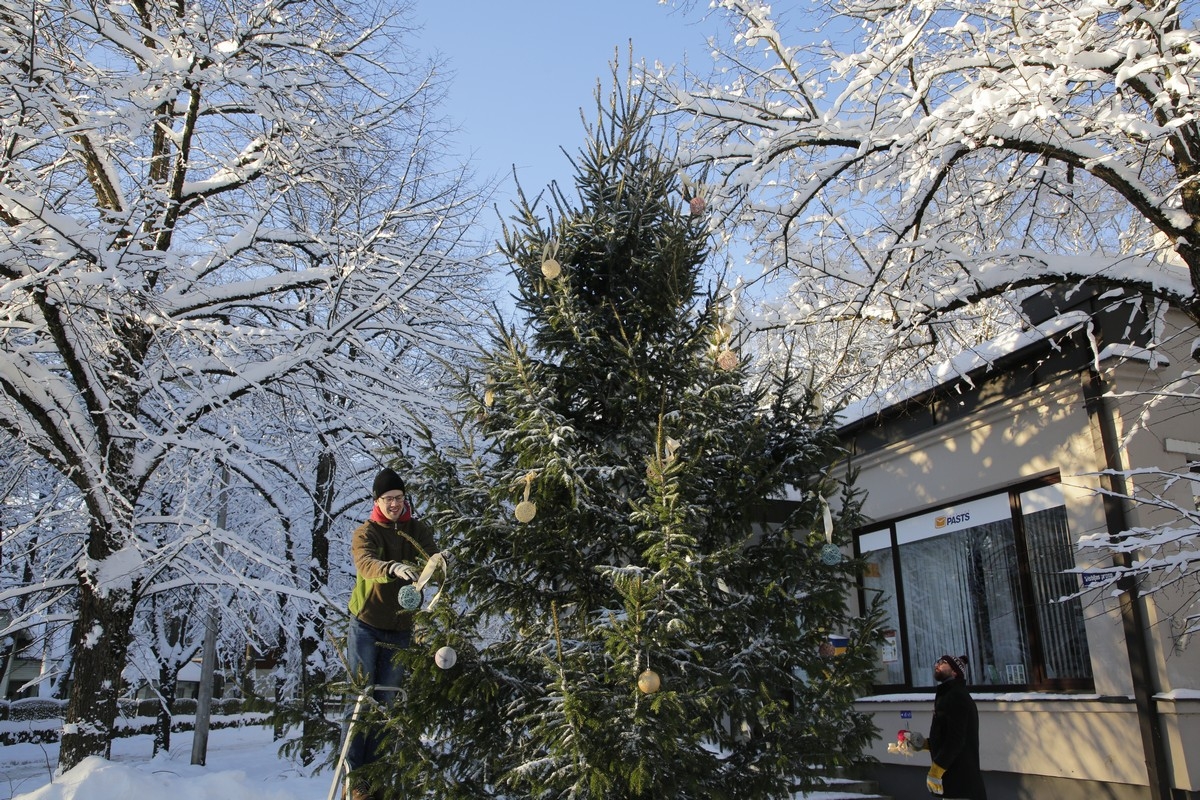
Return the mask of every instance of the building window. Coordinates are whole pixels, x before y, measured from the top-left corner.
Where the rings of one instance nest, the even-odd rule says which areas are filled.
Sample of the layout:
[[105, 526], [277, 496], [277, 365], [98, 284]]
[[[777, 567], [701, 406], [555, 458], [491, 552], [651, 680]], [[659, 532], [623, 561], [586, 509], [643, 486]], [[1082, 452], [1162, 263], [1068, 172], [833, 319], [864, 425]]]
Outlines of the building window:
[[866, 564], [862, 586], [863, 594], [882, 593], [886, 607], [885, 640], [875, 683], [886, 686], [914, 687], [933, 686], [932, 666], [942, 654], [968, 655], [971, 669], [968, 680], [973, 685], [1043, 689], [1092, 689], [1093, 680], [1080, 599], [1065, 599], [1079, 589], [1079, 575], [1063, 573], [1076, 565], [1061, 492], [1057, 483], [1038, 482], [864, 530], [857, 538], [857, 551]]

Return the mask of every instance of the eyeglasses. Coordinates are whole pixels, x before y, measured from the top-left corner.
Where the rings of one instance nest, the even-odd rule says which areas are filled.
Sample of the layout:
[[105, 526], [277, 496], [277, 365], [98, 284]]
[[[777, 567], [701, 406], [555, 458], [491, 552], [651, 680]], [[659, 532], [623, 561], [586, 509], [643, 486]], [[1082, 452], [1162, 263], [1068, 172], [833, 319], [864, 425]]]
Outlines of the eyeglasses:
[[401, 504], [405, 501], [405, 494], [399, 494], [397, 495], [390, 495], [382, 496], [378, 499], [387, 505]]

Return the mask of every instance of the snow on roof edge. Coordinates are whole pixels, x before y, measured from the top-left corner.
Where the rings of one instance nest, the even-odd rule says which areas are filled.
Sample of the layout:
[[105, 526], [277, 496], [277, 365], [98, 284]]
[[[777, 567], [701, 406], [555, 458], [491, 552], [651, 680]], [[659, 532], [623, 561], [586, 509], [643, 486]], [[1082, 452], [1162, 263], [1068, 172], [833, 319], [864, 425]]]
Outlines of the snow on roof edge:
[[1074, 311], [1056, 317], [1030, 329], [1006, 333], [984, 344], [965, 350], [918, 378], [906, 381], [847, 405], [838, 415], [840, 428], [845, 428], [911, 400], [931, 390], [966, 377], [971, 373], [989, 368], [1000, 358], [1061, 334], [1089, 321], [1089, 314], [1082, 311]]

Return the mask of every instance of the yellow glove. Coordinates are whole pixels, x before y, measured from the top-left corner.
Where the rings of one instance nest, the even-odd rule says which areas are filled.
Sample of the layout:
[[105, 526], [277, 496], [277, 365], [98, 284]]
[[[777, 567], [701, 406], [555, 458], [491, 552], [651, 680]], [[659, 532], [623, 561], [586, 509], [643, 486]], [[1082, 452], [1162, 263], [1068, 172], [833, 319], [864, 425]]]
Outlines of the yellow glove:
[[943, 796], [943, 788], [942, 779], [945, 769], [934, 762], [927, 775], [927, 789], [931, 795], [939, 796]]

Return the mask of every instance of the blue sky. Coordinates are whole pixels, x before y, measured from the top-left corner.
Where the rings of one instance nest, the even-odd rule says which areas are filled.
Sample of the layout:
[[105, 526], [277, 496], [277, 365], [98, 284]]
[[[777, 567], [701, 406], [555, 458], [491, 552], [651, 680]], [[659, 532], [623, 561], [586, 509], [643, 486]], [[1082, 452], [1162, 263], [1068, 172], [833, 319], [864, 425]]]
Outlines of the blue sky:
[[585, 141], [579, 109], [593, 116], [593, 92], [598, 78], [609, 87], [609, 65], [618, 49], [624, 60], [631, 40], [635, 59], [676, 63], [686, 58], [706, 73], [709, 60], [704, 31], [713, 31], [714, 24], [701, 22], [698, 12], [685, 15], [653, 0], [605, 0], [601, 3], [579, 0], [417, 0], [414, 16], [428, 51], [442, 53], [454, 74], [445, 110], [460, 129], [457, 146], [462, 156], [471, 158], [480, 177], [496, 176], [504, 181], [496, 201], [506, 217], [515, 191], [511, 178], [513, 164], [526, 194], [535, 196], [551, 179], [566, 183], [572, 174], [562, 147], [574, 155]]

